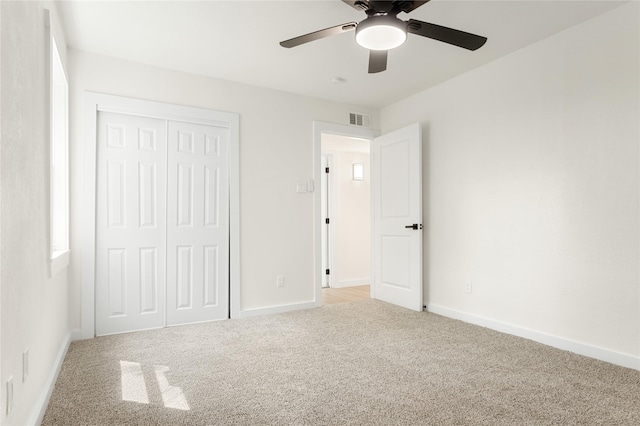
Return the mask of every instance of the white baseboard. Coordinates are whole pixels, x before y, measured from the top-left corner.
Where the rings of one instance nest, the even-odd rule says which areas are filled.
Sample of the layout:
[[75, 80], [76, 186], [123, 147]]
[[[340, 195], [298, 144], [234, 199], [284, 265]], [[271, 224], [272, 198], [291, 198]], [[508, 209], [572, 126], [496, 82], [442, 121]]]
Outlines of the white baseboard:
[[76, 330], [71, 332], [71, 341], [85, 340], [88, 339], [93, 338], [95, 337], [92, 332], [91, 334], [88, 333], [84, 331], [86, 330]]
[[427, 310], [432, 313], [459, 320], [487, 328], [535, 341], [550, 346], [617, 365], [637, 370], [640, 370], [640, 357], [622, 353], [560, 337], [491, 319], [432, 304], [427, 304]]
[[44, 385], [40, 395], [33, 408], [27, 424], [30, 425], [40, 425], [43, 419], [59, 373], [61, 368], [71, 341], [71, 333], [68, 333], [63, 340], [49, 375]]
[[332, 282], [331, 288], [343, 288], [357, 286], [367, 285], [371, 284], [371, 279], [369, 278], [362, 278], [364, 279], [349, 280]]
[[313, 308], [321, 306], [321, 302], [305, 302], [301, 303], [286, 305], [281, 305], [269, 307], [252, 309], [242, 310], [240, 314], [240, 318], [245, 318], [264, 315], [272, 314], [281, 313], [298, 310], [307, 309]]

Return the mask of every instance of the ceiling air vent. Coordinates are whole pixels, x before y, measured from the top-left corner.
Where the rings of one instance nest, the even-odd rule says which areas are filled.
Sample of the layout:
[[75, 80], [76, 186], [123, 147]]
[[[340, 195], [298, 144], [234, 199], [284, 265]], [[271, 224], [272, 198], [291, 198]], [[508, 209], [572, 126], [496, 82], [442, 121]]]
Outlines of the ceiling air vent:
[[371, 126], [371, 120], [369, 115], [362, 114], [358, 113], [352, 113], [354, 112], [350, 113], [349, 114], [349, 124], [354, 126], [370, 128]]

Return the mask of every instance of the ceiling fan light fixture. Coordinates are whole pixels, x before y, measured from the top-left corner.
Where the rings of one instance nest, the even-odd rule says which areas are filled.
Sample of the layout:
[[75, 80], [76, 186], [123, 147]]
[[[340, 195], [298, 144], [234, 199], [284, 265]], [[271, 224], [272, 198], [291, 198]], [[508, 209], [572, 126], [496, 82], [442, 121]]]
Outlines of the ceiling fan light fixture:
[[386, 15], [371, 16], [359, 23], [356, 29], [356, 42], [361, 46], [370, 50], [389, 50], [397, 47], [401, 45], [406, 41], [407, 35], [407, 28], [405, 22], [395, 17]]

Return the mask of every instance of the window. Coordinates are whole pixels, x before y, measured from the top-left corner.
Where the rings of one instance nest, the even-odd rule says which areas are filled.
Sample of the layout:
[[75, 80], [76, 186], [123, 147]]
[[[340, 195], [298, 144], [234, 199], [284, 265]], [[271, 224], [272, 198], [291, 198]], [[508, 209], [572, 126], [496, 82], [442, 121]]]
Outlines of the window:
[[68, 169], [68, 85], [64, 70], [55, 38], [51, 35], [50, 94], [50, 115], [51, 125], [50, 134], [51, 138], [50, 145], [50, 210], [51, 266], [50, 271], [52, 276], [65, 268], [69, 262], [69, 192]]

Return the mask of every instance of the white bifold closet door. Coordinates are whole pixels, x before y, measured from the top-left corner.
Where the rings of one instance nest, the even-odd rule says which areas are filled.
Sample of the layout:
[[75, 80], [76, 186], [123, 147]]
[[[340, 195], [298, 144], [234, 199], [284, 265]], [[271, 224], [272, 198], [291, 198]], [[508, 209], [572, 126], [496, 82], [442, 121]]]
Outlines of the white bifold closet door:
[[96, 336], [188, 323], [228, 318], [228, 252], [229, 230], [228, 205], [228, 129], [189, 123], [177, 122], [101, 111], [98, 116], [98, 137], [96, 247]]
[[228, 204], [228, 129], [178, 122], [168, 122], [168, 190], [167, 233], [167, 324], [172, 325], [228, 318], [229, 211]]

